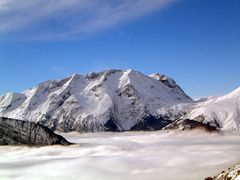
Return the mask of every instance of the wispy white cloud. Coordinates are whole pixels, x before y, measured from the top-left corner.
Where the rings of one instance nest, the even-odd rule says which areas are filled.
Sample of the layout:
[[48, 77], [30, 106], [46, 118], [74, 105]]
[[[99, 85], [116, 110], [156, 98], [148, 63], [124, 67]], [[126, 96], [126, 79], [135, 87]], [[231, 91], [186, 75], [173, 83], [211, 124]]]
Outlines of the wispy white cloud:
[[65, 68], [67, 67], [59, 66], [53, 66], [51, 69], [52, 71], [60, 73], [65, 73], [67, 69]]
[[25, 31], [29, 31], [39, 37], [37, 38], [56, 39], [63, 39], [71, 37], [76, 37], [81, 35], [100, 31], [121, 23], [127, 22], [160, 9], [178, 0], [49, 0], [45, 1], [41, 0], [0, 0], [0, 33]]

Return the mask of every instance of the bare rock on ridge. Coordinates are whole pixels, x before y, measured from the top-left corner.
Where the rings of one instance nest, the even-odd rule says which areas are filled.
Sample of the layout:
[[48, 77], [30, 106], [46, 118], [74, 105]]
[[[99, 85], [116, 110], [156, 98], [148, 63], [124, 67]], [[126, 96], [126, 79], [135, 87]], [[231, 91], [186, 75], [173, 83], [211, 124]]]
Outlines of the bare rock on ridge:
[[54, 133], [53, 131], [46, 127], [37, 123], [27, 121], [23, 121], [14, 119], [6, 118], [2, 117], [1, 119], [0, 117], [0, 145], [58, 145], [56, 144], [63, 145], [67, 145], [71, 144], [65, 139], [61, 136]]

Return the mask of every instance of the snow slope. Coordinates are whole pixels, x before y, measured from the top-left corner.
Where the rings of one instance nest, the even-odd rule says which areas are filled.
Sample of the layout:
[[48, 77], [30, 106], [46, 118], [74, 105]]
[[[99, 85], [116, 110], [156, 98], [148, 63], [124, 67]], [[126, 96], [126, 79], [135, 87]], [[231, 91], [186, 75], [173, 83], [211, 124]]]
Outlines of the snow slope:
[[240, 128], [240, 88], [239, 88], [226, 95], [222, 96], [209, 98], [205, 100], [199, 102], [194, 106], [193, 107], [191, 113], [187, 115], [187, 118], [192, 119], [200, 120], [204, 122], [205, 123], [209, 123], [222, 129], [223, 130], [239, 130]]
[[[47, 81], [42, 83], [37, 86], [22, 93], [9, 93], [0, 97], [0, 116], [12, 118], [23, 119], [41, 123], [54, 130], [70, 131], [75, 130], [82, 132], [91, 132], [111, 130], [112, 131], [118, 131], [134, 129], [145, 129], [153, 121], [155, 122], [153, 129], [159, 129], [163, 126], [181, 115], [184, 105], [178, 104], [187, 104], [192, 101], [172, 79], [159, 74], [155, 74], [148, 76], [133, 70], [108, 70], [98, 73], [90, 73], [84, 76], [76, 74], [59, 81]], [[182, 109], [180, 111], [175, 109]]]

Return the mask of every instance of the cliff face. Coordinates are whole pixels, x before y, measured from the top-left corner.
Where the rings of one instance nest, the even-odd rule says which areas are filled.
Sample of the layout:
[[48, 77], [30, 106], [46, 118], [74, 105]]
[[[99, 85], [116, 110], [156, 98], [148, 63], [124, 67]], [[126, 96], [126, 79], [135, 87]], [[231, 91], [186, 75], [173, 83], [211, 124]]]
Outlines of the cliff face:
[[44, 126], [37, 123], [12, 119], [6, 118], [0, 118], [0, 145], [15, 145], [19, 144], [36, 145], [53, 145], [57, 144], [66, 145], [70, 144], [68, 141], [61, 136], [56, 134], [51, 130]]

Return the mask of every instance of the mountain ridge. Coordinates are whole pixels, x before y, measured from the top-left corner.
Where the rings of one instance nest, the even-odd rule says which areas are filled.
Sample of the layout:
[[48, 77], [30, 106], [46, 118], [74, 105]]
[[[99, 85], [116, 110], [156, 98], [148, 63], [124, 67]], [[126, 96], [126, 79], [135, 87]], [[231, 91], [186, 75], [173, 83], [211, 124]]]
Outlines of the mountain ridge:
[[[236, 105], [239, 105], [237, 97], [240, 97], [240, 88], [229, 95], [197, 101], [191, 99], [172, 78], [158, 73], [152, 74], [148, 76], [132, 69], [126, 70], [109, 69], [101, 72], [93, 72], [83, 75], [76, 73], [68, 77], [61, 80], [51, 80], [43, 82], [36, 86], [21, 93], [10, 93], [0, 96], [0, 115], [11, 118], [27, 120], [40, 123], [54, 130], [65, 131], [96, 132], [103, 131], [149, 130], [157, 130], [161, 129], [175, 120], [181, 118], [196, 120], [208, 124], [210, 124], [218, 128], [229, 129], [239, 129], [239, 126], [234, 126], [235, 120], [232, 120], [233, 116], [229, 117], [228, 121], [232, 121], [228, 126], [221, 115], [216, 118], [212, 116], [214, 109], [218, 109], [219, 105], [212, 104], [212, 102], [217, 102], [217, 104], [225, 103], [227, 99], [235, 98]], [[225, 112], [238, 116], [238, 113], [232, 113], [232, 107]], [[231, 100], [229, 104], [235, 107], [236, 112], [240, 111], [238, 106], [234, 106]], [[207, 105], [210, 107], [208, 111], [203, 107]]]

